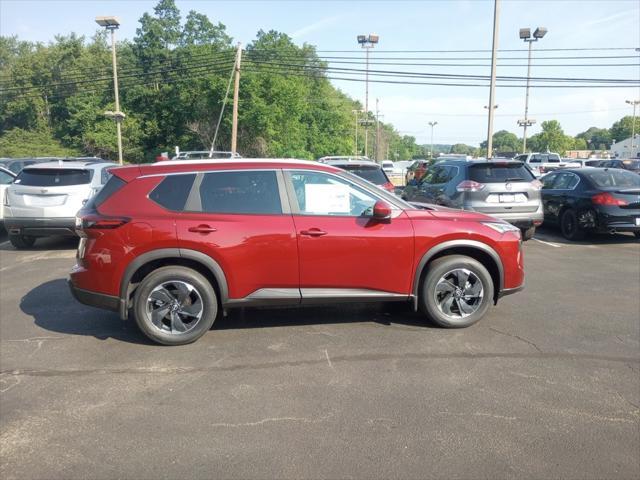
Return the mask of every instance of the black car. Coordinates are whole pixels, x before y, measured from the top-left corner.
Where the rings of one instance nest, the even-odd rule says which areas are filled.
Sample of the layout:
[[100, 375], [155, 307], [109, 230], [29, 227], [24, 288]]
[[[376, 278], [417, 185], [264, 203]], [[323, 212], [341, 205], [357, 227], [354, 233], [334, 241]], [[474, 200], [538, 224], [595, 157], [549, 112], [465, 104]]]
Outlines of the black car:
[[636, 237], [640, 238], [640, 175], [623, 169], [586, 167], [578, 169], [566, 169], [553, 172], [541, 178], [545, 225], [552, 224], [559, 226], [564, 237], [570, 240], [578, 240], [584, 238], [588, 232], [633, 232]]
[[616, 159], [611, 160], [606, 160], [598, 164], [597, 166], [603, 168], [615, 168], [628, 170], [632, 171], [636, 173], [640, 173], [640, 159], [628, 159], [624, 160]]

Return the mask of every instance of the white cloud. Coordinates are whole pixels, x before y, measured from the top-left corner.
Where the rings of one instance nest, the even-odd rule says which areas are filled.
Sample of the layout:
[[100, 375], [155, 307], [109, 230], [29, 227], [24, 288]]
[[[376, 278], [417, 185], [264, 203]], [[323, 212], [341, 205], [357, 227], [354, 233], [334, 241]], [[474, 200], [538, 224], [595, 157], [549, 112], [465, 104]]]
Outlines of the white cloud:
[[334, 15], [336, 16], [326, 17], [315, 22], [305, 26], [297, 30], [291, 34], [292, 39], [297, 39], [305, 36], [310, 33], [322, 30], [326, 28], [334, 25], [344, 17], [344, 15]]

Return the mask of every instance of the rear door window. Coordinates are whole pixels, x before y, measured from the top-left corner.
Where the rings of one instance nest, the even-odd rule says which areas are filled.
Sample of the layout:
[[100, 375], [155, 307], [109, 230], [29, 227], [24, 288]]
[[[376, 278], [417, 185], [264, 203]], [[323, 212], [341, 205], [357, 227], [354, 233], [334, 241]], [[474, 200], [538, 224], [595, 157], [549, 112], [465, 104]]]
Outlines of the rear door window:
[[543, 189], [547, 190], [555, 188], [554, 187], [554, 183], [558, 175], [558, 174], [554, 173], [546, 175], [540, 179], [543, 185]]
[[520, 163], [503, 164], [481, 164], [471, 165], [469, 169], [469, 179], [481, 183], [523, 182], [531, 182], [535, 177], [525, 165]]
[[204, 174], [199, 191], [202, 211], [211, 213], [230, 214], [259, 214], [270, 215], [282, 213], [282, 208], [277, 179], [275, 171], [259, 171], [245, 170], [247, 171], [223, 172], [213, 172]]
[[149, 195], [149, 199], [169, 210], [174, 211], [183, 211], [196, 176], [196, 174], [183, 174], [181, 175], [168, 175]]
[[17, 177], [14, 183], [26, 186], [53, 187], [62, 186], [71, 186], [89, 184], [92, 178], [92, 171], [84, 169], [62, 169], [40, 168], [29, 168], [21, 171]]
[[579, 180], [577, 176], [571, 173], [559, 173], [557, 179], [554, 184], [554, 189], [561, 190], [569, 190], [573, 189], [577, 185]]

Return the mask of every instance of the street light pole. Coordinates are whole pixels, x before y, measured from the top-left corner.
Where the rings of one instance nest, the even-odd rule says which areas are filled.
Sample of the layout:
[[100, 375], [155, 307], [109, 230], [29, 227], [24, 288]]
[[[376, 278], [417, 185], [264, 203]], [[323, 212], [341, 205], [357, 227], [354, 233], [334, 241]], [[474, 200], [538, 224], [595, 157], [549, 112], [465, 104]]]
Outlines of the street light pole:
[[366, 55], [365, 82], [365, 141], [364, 152], [365, 156], [368, 156], [368, 138], [369, 112], [368, 108], [369, 76], [369, 50], [375, 46], [379, 41], [379, 36], [376, 34], [371, 34], [367, 35], [358, 35], [357, 40], [361, 47], [365, 49]]
[[637, 105], [640, 105], [640, 100], [626, 100], [625, 102], [628, 104], [632, 105], [633, 109], [632, 126], [631, 147], [632, 151], [635, 147], [635, 129], [636, 113], [636, 109]]
[[430, 125], [431, 129], [431, 138], [430, 155], [430, 159], [433, 159], [433, 144], [434, 130], [434, 126], [438, 124], [438, 122], [436, 121], [431, 121], [427, 123]]
[[494, 0], [494, 15], [493, 28], [492, 51], [491, 73], [488, 115], [487, 140], [487, 159], [491, 158], [492, 154], [492, 146], [494, 107], [495, 88], [496, 78], [496, 57], [498, 42], [499, 16], [500, 10], [500, 0]]
[[119, 165], [123, 165], [122, 139], [121, 130], [121, 124], [125, 116], [120, 110], [117, 71], [116, 51], [115, 34], [115, 30], [119, 28], [120, 23], [117, 17], [109, 16], [102, 16], [95, 19], [96, 23], [110, 31], [111, 35], [112, 64], [114, 88], [115, 106], [115, 112], [106, 112], [107, 115], [113, 117], [116, 123], [118, 152]]
[[528, 64], [526, 85], [525, 108], [524, 119], [518, 120], [518, 125], [524, 128], [523, 137], [523, 153], [526, 153], [527, 127], [534, 125], [537, 121], [528, 118], [528, 109], [530, 85], [531, 70], [532, 48], [533, 43], [544, 37], [547, 32], [547, 29], [543, 27], [538, 27], [534, 32], [532, 37], [529, 28], [522, 28], [519, 32], [519, 36], [521, 39], [529, 44], [528, 49]]

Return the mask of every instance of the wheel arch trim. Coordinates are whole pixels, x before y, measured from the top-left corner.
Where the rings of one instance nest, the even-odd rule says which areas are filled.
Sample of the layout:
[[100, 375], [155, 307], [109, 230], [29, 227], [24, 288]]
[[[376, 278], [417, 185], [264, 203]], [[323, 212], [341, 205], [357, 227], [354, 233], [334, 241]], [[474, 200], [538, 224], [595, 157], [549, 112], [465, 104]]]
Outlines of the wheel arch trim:
[[459, 239], [444, 242], [433, 247], [423, 254], [416, 268], [413, 280], [412, 290], [414, 306], [415, 311], [418, 307], [419, 289], [420, 280], [425, 269], [430, 260], [437, 255], [447, 250], [461, 247], [474, 249], [489, 255], [495, 263], [498, 270], [499, 277], [498, 282], [498, 291], [493, 293], [496, 298], [503, 289], [504, 283], [504, 267], [499, 255], [492, 247], [485, 243], [474, 240]]
[[178, 248], [166, 248], [149, 251], [137, 257], [127, 265], [123, 274], [119, 290], [120, 306], [119, 311], [121, 319], [126, 320], [128, 316], [129, 287], [134, 274], [143, 266], [150, 262], [158, 260], [175, 258], [191, 260], [197, 262], [209, 270], [214, 277], [218, 285], [220, 296], [220, 301], [223, 306], [228, 300], [228, 284], [223, 270], [219, 263], [209, 256], [201, 252], [195, 250]]

